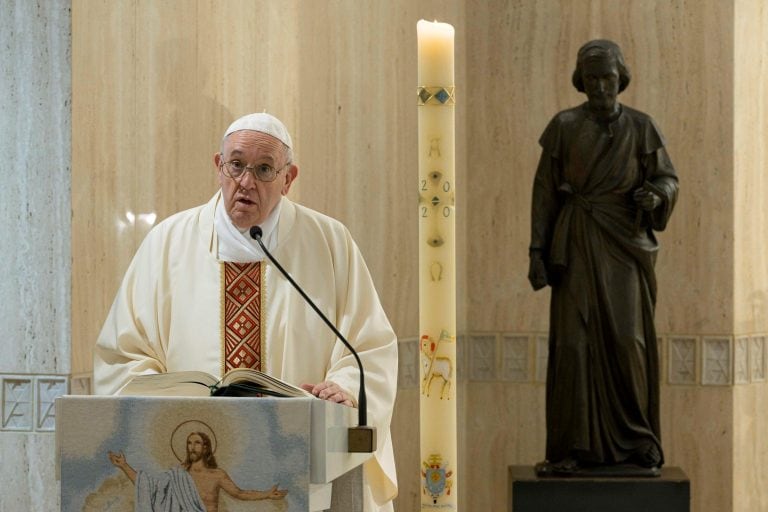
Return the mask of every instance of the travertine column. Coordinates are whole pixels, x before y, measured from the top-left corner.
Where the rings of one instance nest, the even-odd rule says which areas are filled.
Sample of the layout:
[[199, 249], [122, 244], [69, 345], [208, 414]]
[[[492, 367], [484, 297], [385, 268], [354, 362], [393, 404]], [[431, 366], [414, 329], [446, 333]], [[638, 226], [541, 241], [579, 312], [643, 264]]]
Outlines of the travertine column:
[[70, 117], [70, 60], [71, 50], [69, 1], [0, 1], [0, 155], [0, 176], [4, 177], [0, 191], [0, 384], [1, 388], [0, 449], [3, 458], [0, 467], [0, 510], [58, 510], [58, 495], [53, 465], [55, 411], [51, 408], [53, 399], [67, 390], [70, 365]]

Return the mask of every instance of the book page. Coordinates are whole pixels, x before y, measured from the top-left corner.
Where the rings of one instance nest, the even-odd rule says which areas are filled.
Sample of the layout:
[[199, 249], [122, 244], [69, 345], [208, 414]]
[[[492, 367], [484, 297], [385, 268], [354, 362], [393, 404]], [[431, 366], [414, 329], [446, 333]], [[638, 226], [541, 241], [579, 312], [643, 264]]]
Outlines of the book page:
[[301, 388], [264, 373], [257, 370], [245, 368], [237, 368], [229, 372], [222, 378], [220, 386], [227, 386], [236, 383], [242, 382], [265, 388], [270, 395], [290, 397], [313, 397], [313, 395]]
[[204, 372], [194, 371], [177, 372], [141, 375], [132, 379], [118, 394], [126, 396], [210, 396], [210, 387], [217, 383], [217, 379], [213, 376]]

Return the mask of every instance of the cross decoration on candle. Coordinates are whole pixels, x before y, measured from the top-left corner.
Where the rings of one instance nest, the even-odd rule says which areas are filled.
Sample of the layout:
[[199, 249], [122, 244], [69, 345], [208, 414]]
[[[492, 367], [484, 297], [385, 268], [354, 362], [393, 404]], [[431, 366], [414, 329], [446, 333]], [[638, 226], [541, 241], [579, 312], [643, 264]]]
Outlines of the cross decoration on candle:
[[421, 510], [457, 510], [456, 481], [457, 461], [456, 410], [456, 318], [455, 191], [455, 108], [454, 73], [454, 28], [449, 24], [420, 20], [417, 25], [418, 45], [418, 78], [417, 101], [418, 105], [419, 193], [418, 215], [419, 219], [419, 321], [420, 343], [420, 439], [422, 497]]

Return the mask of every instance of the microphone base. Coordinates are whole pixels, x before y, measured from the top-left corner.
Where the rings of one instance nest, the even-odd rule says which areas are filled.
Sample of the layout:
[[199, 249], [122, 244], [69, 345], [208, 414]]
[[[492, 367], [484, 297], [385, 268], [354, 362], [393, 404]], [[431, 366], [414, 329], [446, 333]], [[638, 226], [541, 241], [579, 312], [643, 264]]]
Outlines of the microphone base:
[[376, 433], [376, 428], [371, 426], [358, 426], [348, 428], [348, 452], [353, 453], [372, 453], [375, 451], [377, 442]]

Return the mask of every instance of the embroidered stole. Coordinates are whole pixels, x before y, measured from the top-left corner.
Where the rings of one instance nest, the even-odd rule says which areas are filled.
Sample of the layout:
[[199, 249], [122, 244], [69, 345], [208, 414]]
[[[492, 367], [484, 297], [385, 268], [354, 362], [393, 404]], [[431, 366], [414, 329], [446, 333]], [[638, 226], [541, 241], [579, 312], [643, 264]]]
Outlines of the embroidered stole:
[[264, 293], [264, 267], [261, 262], [241, 263], [228, 262], [222, 263], [223, 271], [223, 299], [222, 303], [223, 349], [223, 368], [222, 375], [233, 369], [242, 367], [263, 370], [262, 361], [264, 356], [263, 343], [265, 326], [262, 317], [262, 308]]

